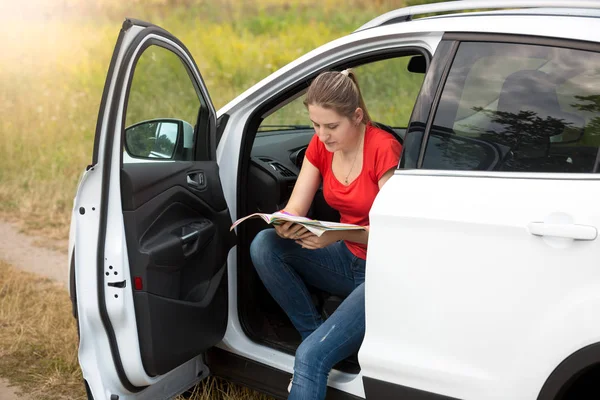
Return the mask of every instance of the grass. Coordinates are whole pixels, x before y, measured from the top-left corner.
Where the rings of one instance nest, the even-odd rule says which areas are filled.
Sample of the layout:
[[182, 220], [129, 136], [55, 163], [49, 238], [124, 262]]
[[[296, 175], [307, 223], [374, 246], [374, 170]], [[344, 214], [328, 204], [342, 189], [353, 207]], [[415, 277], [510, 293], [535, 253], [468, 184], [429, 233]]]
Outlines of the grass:
[[26, 393], [37, 399], [73, 399], [84, 398], [85, 393], [77, 360], [77, 348], [78, 342], [75, 321], [72, 316], [70, 302], [66, 291], [53, 282], [29, 273], [18, 271], [0, 260], [0, 375], [9, 379], [11, 383], [17, 385]]
[[[82, 378], [77, 359], [78, 343], [76, 324], [71, 314], [71, 305], [67, 291], [55, 283], [36, 275], [18, 270], [0, 260], [0, 376], [5, 377], [31, 398], [39, 400], [86, 399]], [[191, 390], [185, 400], [270, 400], [268, 396], [263, 395], [241, 386], [230, 384], [215, 378], [209, 378]]]
[[0, 35], [6, 39], [0, 58], [0, 195], [0, 215], [20, 222], [24, 230], [55, 239], [67, 238], [72, 203], [78, 179], [85, 166], [90, 163], [98, 108], [111, 54], [124, 16], [133, 16], [151, 21], [170, 31], [188, 45], [202, 73], [216, 107], [220, 107], [253, 84], [292, 60], [322, 44], [348, 33], [378, 14], [402, 6], [405, 2], [401, 0], [349, 0], [342, 6], [335, 0], [251, 0], [212, 2], [207, 1], [195, 2], [184, 0], [152, 0], [148, 2], [121, 2], [106, 0], [93, 3], [76, 0], [62, 2], [73, 7], [62, 7], [59, 2], [52, 7], [39, 0], [39, 15], [33, 12], [34, 21], [6, 20], [0, 24]]
[[[7, 2], [0, 4], [0, 36], [4, 38], [0, 59], [0, 212], [0, 218], [18, 222], [23, 230], [46, 238], [63, 240], [67, 237], [73, 198], [80, 174], [90, 162], [98, 109], [112, 50], [124, 17], [134, 17], [150, 21], [167, 29], [187, 44], [202, 73], [216, 107], [220, 107], [256, 82], [284, 65], [318, 46], [352, 31], [376, 15], [405, 5], [405, 0], [348, 0], [342, 4], [337, 0], [223, 0], [219, 2], [182, 0], [154, 0], [123, 2], [116, 0], [68, 0], [60, 1], [31, 0], [24, 2]], [[0, 261], [0, 374], [37, 399], [85, 398], [77, 358], [77, 333], [67, 292], [48, 280], [19, 271]], [[197, 387], [191, 399], [267, 399], [251, 390], [210, 379]]]

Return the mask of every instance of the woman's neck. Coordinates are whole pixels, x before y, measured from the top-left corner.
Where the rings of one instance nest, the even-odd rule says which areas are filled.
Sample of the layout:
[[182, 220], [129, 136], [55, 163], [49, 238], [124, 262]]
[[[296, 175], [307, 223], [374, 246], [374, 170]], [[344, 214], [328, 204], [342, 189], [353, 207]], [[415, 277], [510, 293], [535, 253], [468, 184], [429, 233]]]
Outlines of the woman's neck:
[[366, 133], [366, 125], [362, 122], [358, 127], [358, 134], [355, 141], [352, 146], [346, 149], [341, 149], [339, 152], [343, 159], [351, 158], [355, 157], [356, 153], [361, 149], [363, 141], [364, 136]]

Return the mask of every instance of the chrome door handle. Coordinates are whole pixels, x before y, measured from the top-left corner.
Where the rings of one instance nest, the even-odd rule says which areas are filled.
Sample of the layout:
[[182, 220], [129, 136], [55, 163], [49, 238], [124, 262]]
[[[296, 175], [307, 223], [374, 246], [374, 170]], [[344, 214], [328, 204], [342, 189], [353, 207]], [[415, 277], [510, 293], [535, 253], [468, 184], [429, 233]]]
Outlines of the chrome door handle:
[[527, 227], [528, 231], [533, 235], [540, 236], [546, 236], [568, 238], [576, 240], [595, 240], [598, 234], [596, 227], [584, 225], [570, 224], [563, 224], [539, 222], [530, 222]]

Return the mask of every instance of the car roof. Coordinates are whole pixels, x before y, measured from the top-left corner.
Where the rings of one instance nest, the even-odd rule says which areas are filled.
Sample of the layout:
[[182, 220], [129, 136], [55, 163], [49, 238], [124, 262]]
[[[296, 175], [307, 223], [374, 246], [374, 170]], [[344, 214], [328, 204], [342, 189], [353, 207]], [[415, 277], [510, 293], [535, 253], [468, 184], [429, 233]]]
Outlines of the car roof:
[[[360, 31], [374, 27], [410, 21], [417, 15], [425, 15], [435, 13], [451, 13], [426, 18], [445, 18], [465, 15], [465, 11], [473, 11], [466, 14], [484, 16], [493, 14], [512, 15], [518, 14], [541, 15], [579, 16], [596, 17], [600, 16], [600, 3], [596, 0], [488, 0], [484, 1], [478, 0], [461, 0], [427, 4], [402, 8], [385, 13], [373, 19], [360, 27], [355, 31]], [[482, 12], [480, 10], [496, 10]]]

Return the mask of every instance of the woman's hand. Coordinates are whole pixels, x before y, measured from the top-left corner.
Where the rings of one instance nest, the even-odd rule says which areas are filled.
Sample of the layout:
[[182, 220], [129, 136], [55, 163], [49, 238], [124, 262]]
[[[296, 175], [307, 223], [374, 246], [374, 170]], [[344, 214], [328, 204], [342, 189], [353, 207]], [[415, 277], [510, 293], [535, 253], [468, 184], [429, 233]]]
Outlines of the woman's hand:
[[290, 222], [286, 222], [279, 225], [274, 225], [275, 230], [278, 236], [287, 239], [292, 239], [297, 240], [302, 239], [313, 234], [301, 225]]
[[304, 248], [313, 250], [323, 248], [337, 242], [339, 238], [337, 234], [339, 232], [329, 231], [325, 231], [320, 237], [316, 235], [309, 232], [309, 235], [306, 235], [300, 239], [295, 241]]

